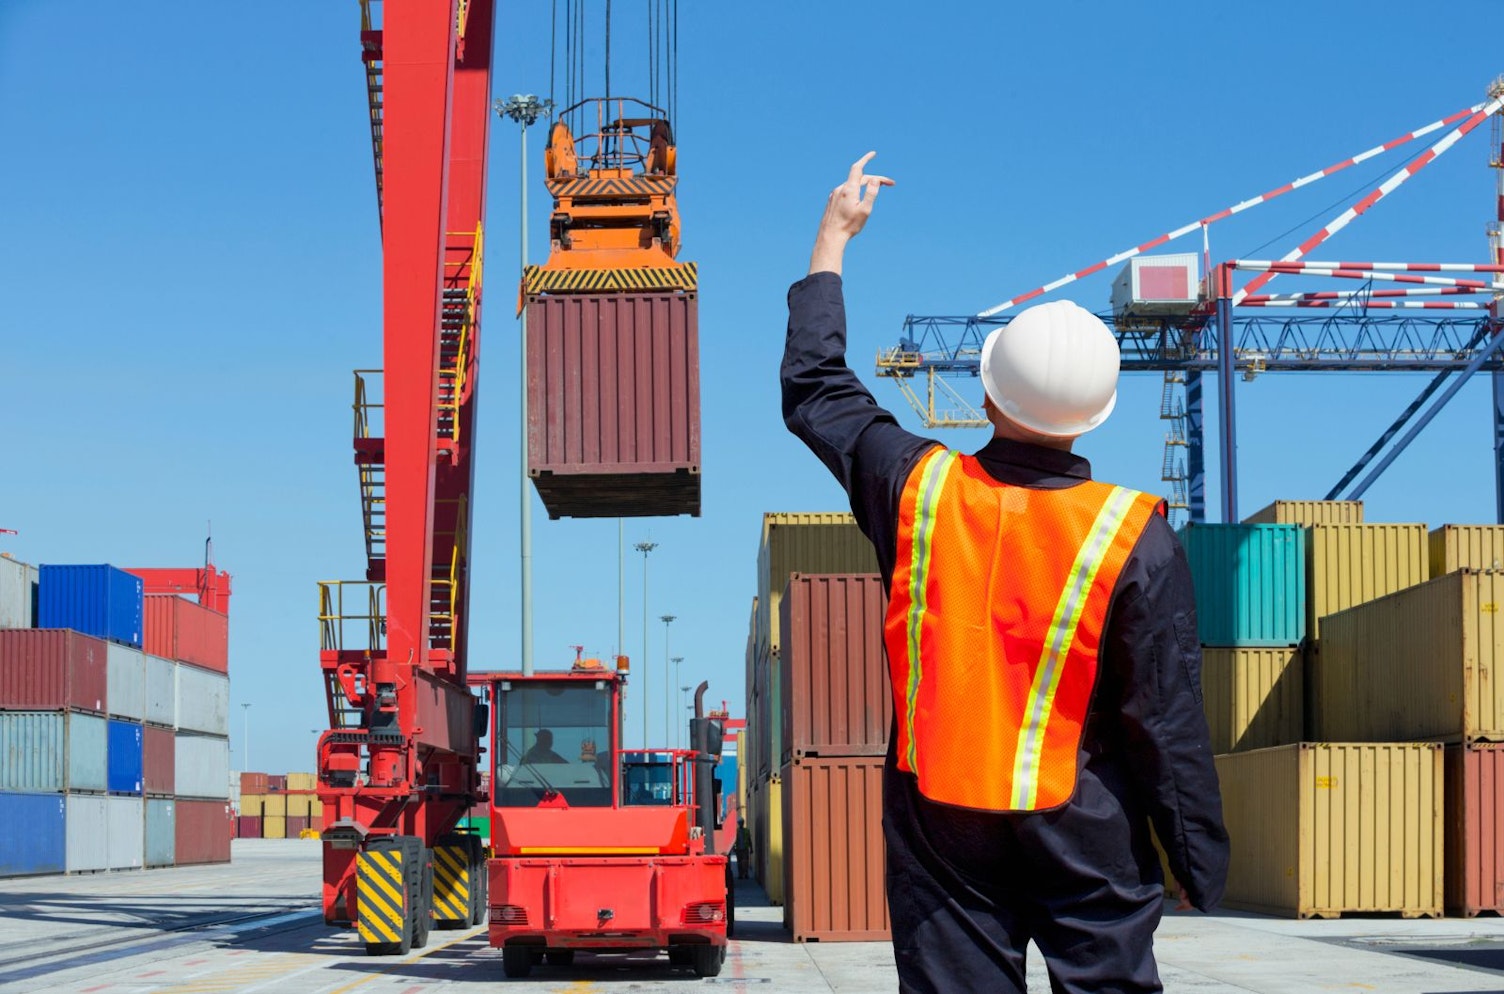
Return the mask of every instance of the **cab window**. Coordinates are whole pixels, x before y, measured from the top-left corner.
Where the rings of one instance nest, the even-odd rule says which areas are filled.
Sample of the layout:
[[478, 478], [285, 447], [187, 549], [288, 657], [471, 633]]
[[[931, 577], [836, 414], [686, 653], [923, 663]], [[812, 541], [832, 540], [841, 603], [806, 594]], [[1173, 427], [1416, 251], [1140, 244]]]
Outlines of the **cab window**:
[[541, 681], [527, 684], [502, 684], [494, 745], [495, 765], [493, 793], [497, 807], [534, 807], [553, 791], [561, 795], [571, 807], [607, 807], [611, 806], [610, 691], [603, 683], [574, 681]]

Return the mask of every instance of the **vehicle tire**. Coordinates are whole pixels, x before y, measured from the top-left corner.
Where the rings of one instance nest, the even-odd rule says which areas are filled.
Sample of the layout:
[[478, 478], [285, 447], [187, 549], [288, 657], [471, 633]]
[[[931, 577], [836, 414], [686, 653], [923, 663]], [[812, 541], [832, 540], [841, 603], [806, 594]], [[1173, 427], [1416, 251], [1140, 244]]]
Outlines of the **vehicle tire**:
[[503, 948], [503, 969], [506, 977], [516, 979], [525, 978], [530, 974], [533, 964], [533, 953], [529, 947], [518, 945], [508, 945]]
[[420, 863], [421, 868], [417, 883], [418, 894], [413, 906], [414, 912], [412, 926], [412, 947], [421, 949], [426, 947], [432, 925], [433, 888], [432, 851], [422, 847]]
[[706, 944], [689, 947], [691, 958], [691, 964], [696, 975], [700, 977], [715, 977], [720, 974], [725, 946]]
[[547, 965], [557, 967], [567, 967], [573, 965], [575, 958], [575, 949], [550, 949], [545, 954]]
[[686, 966], [691, 965], [692, 961], [689, 948], [681, 946], [670, 946], [668, 949], [668, 957], [671, 965], [682, 966]]

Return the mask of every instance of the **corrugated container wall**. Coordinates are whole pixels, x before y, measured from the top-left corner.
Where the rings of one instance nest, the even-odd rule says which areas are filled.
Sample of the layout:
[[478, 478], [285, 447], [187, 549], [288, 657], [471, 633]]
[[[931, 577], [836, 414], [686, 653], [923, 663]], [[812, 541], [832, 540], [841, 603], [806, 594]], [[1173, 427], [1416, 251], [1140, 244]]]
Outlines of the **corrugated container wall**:
[[236, 821], [235, 838], [249, 838], [258, 839], [262, 838], [262, 819], [260, 815], [252, 816], [241, 815]]
[[1180, 530], [1179, 536], [1186, 549], [1195, 588], [1200, 638], [1205, 645], [1224, 647], [1277, 647], [1300, 643], [1306, 632], [1306, 530], [1292, 525], [1189, 524]]
[[1435, 578], [1460, 569], [1495, 570], [1504, 569], [1504, 525], [1488, 525], [1474, 526], [1446, 525], [1431, 531], [1429, 538], [1429, 576]]
[[1354, 524], [1350, 525], [1318, 525], [1309, 529], [1308, 630], [1312, 638], [1321, 638], [1321, 618], [1425, 581], [1430, 573], [1426, 526], [1422, 524]]
[[65, 808], [64, 796], [57, 794], [0, 793], [0, 877], [63, 873], [66, 868]]
[[107, 646], [107, 694], [108, 712], [113, 715], [139, 721], [144, 720], [146, 708], [146, 678], [145, 657], [141, 650], [110, 642]]
[[230, 682], [228, 676], [189, 665], [181, 665], [177, 669], [176, 711], [178, 729], [220, 736], [228, 735], [228, 710]]
[[262, 816], [262, 838], [269, 839], [287, 839], [287, 825], [288, 819], [286, 815], [267, 815]]
[[794, 941], [887, 941], [891, 934], [885, 887], [885, 846], [882, 827], [882, 757], [802, 759], [783, 768], [785, 865], [787, 874], [785, 923], [792, 929]]
[[1245, 518], [1243, 524], [1287, 524], [1305, 526], [1320, 524], [1362, 524], [1364, 519], [1363, 501], [1358, 500], [1278, 500]]
[[240, 784], [242, 795], [257, 795], [269, 793], [269, 778], [267, 774], [255, 772], [241, 772], [240, 777]]
[[172, 866], [175, 861], [175, 802], [169, 799], [148, 798], [145, 802], [145, 865], [149, 867]]
[[228, 740], [222, 737], [180, 733], [175, 738], [175, 781], [177, 796], [185, 798], [197, 798], [228, 799], [229, 759]]
[[1448, 914], [1473, 915], [1504, 912], [1504, 745], [1479, 744], [1472, 746], [1452, 745], [1446, 747], [1445, 802], [1447, 832], [1445, 842], [1445, 903]]
[[602, 295], [579, 294], [531, 297], [527, 307], [527, 350], [528, 470], [550, 518], [699, 514], [701, 505], [699, 361], [696, 295], [692, 294], [634, 293]]
[[171, 728], [176, 725], [177, 663], [162, 657], [145, 655], [145, 722]]
[[0, 555], [0, 629], [33, 627], [35, 616], [35, 588], [38, 572], [36, 567]]
[[107, 565], [56, 565], [42, 564], [39, 571], [37, 598], [37, 623], [40, 628], [71, 629], [87, 635], [140, 648], [142, 642], [142, 611], [143, 581], [139, 577]]
[[318, 785], [317, 775], [313, 773], [290, 773], [286, 774], [288, 791], [312, 791], [317, 789]]
[[143, 788], [146, 794], [169, 796], [175, 794], [175, 734], [172, 729], [146, 726], [143, 732]]
[[106, 799], [106, 809], [107, 819], [105, 825], [107, 861], [109, 869], [138, 869], [143, 867], [145, 852], [145, 811], [142, 797], [131, 797], [111, 796]]
[[45, 710], [69, 708], [100, 713], [106, 710], [108, 681], [106, 642], [70, 631], [37, 629], [33, 630], [0, 630], [0, 709], [32, 709]]
[[189, 663], [221, 673], [228, 673], [228, 621], [227, 616], [173, 594], [151, 594], [144, 597], [146, 652], [176, 661]]
[[1298, 646], [1275, 648], [1204, 648], [1202, 670], [1203, 703], [1211, 736], [1211, 747], [1214, 754], [1244, 751], [1299, 742], [1302, 738], [1304, 719], [1304, 692], [1303, 659]]
[[813, 575], [792, 573], [781, 602], [780, 691], [782, 714], [780, 764], [804, 756], [880, 756], [885, 753], [894, 708], [882, 639], [888, 596], [880, 575]]
[[770, 643], [773, 651], [777, 652], [780, 637], [781, 599], [790, 575], [796, 572], [814, 574], [870, 574], [880, 572], [872, 543], [860, 532], [851, 513], [821, 513], [764, 513], [758, 561], [757, 641]]
[[1459, 571], [1329, 617], [1314, 668], [1310, 706], [1317, 712], [1314, 730], [1321, 738], [1378, 741], [1454, 738], [1504, 740], [1504, 627], [1498, 607], [1504, 600], [1504, 572]]
[[229, 862], [230, 858], [230, 841], [232, 833], [232, 812], [229, 804], [225, 801], [179, 800], [175, 802], [175, 860], [177, 865]]
[[66, 844], [66, 872], [98, 871], [109, 868], [109, 855], [106, 839], [108, 820], [108, 797], [101, 795], [67, 794], [66, 799], [65, 834]]
[[42, 792], [83, 791], [105, 791], [108, 783], [107, 768], [108, 749], [106, 719], [82, 713], [9, 711], [0, 713], [0, 790]]
[[141, 794], [143, 789], [144, 746], [143, 739], [143, 725], [111, 718], [108, 729], [108, 788], [110, 792], [124, 794]]
[[1224, 906], [1271, 914], [1305, 917], [1331, 917], [1350, 912], [1397, 912], [1409, 915], [1440, 916], [1443, 903], [1443, 747], [1436, 743], [1365, 744], [1301, 744], [1220, 756], [1215, 761], [1222, 792], [1224, 818], [1231, 841], [1231, 859]]

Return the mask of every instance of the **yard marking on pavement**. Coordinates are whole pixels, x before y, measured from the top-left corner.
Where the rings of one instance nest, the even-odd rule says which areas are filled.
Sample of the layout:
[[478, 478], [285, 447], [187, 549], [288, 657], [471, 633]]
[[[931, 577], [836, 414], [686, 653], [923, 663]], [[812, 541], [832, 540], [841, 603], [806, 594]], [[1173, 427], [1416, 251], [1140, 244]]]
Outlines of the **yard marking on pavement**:
[[433, 953], [443, 950], [467, 940], [482, 932], [485, 926], [478, 926], [443, 944], [428, 949], [373, 972], [367, 976], [331, 991], [329, 994], [344, 994], [382, 977], [404, 966], [418, 961]]

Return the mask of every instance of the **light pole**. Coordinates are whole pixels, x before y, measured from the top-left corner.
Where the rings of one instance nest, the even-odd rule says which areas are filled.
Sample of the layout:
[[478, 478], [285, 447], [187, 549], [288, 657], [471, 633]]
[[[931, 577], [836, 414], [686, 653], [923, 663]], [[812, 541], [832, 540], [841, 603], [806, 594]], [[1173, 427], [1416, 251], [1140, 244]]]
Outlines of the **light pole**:
[[[682, 663], [684, 657], [680, 656], [673, 656], [670, 661], [674, 664], [673, 669], [673, 683], [677, 684], [679, 680], [679, 664]], [[683, 717], [681, 713], [681, 720], [678, 727], [674, 729], [673, 737], [676, 746], [678, 745], [684, 726]], [[681, 695], [681, 706], [683, 704]]]
[[659, 546], [657, 542], [645, 541], [634, 544], [635, 550], [643, 553], [643, 652], [641, 660], [642, 680], [643, 734], [643, 750], [649, 749], [647, 693], [648, 683], [647, 677], [648, 669], [648, 554]]
[[665, 625], [665, 671], [664, 675], [665, 693], [665, 732], [664, 741], [667, 748], [675, 739], [671, 726], [672, 696], [672, 684], [670, 680], [669, 665], [669, 626], [675, 619], [675, 615], [665, 614], [660, 617]]
[[[531, 578], [532, 539], [531, 528], [531, 499], [528, 469], [528, 381], [526, 319], [526, 301], [525, 296], [519, 318], [521, 347], [519, 367], [521, 407], [520, 534], [521, 598], [521, 661], [523, 675], [533, 674], [532, 595]], [[552, 110], [552, 100], [540, 100], [534, 95], [515, 94], [506, 101], [498, 100], [495, 105], [497, 112], [520, 124], [521, 138], [521, 176], [520, 250], [521, 266], [526, 269], [528, 257], [527, 144], [526, 140], [527, 128]]]
[[249, 759], [249, 746], [248, 719], [249, 711], [252, 705], [248, 703], [242, 704], [243, 712], [243, 737], [242, 760], [243, 768], [242, 772], [246, 772], [250, 771]]
[[[687, 703], [686, 696], [691, 689], [688, 685], [680, 686], [681, 696], [680, 702], [681, 706], [681, 725], [687, 722], [686, 712], [691, 710], [693, 706]], [[692, 749], [695, 743], [691, 740], [686, 746]]]

